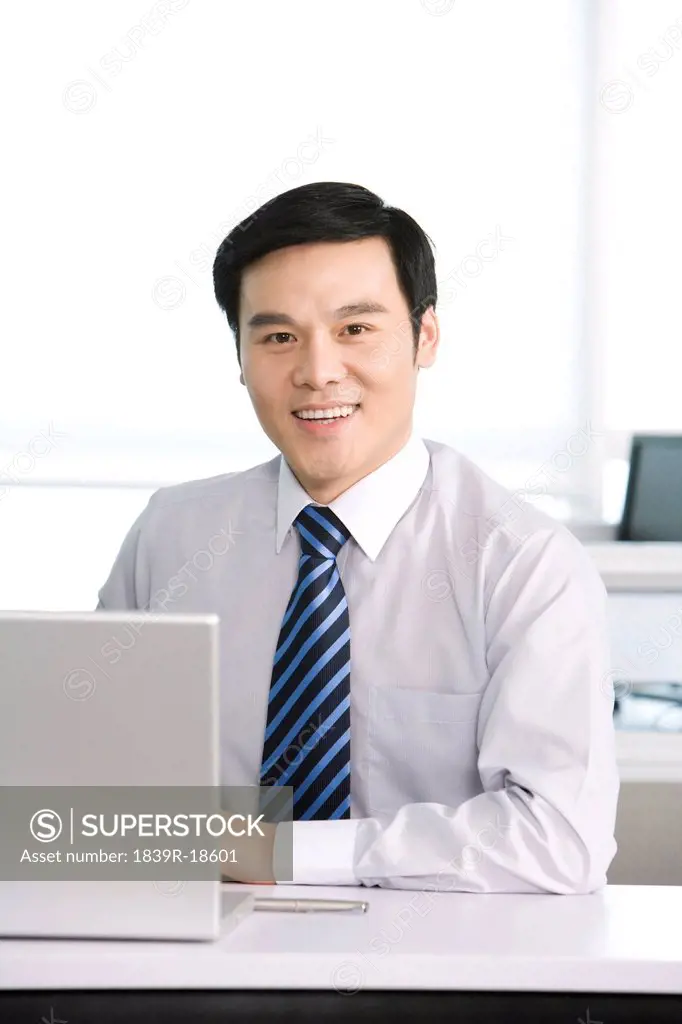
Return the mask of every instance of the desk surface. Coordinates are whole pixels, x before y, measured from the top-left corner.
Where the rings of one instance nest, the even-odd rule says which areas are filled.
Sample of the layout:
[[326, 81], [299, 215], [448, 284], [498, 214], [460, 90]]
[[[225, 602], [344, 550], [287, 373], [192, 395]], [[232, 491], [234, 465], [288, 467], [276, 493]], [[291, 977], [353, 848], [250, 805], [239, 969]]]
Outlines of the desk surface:
[[607, 886], [600, 892], [585, 896], [443, 893], [431, 898], [424, 893], [373, 888], [324, 888], [300, 886], [257, 886], [257, 895], [365, 898], [371, 903], [366, 915], [292, 914], [253, 913], [230, 934], [213, 943], [52, 940], [5, 940], [0, 943], [0, 990], [132, 989], [214, 989], [421, 990], [536, 991], [682, 994], [682, 887]]

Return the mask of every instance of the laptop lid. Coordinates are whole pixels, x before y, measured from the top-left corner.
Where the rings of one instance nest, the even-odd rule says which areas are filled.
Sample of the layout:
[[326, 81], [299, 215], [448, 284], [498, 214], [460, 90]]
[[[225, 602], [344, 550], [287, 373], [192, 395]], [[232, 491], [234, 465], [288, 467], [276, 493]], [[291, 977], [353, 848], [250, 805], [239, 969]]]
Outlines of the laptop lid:
[[[99, 611], [87, 612], [0, 612], [0, 786], [219, 786], [219, 712], [218, 616]], [[168, 939], [214, 939], [220, 934], [221, 903], [219, 881], [189, 880], [181, 881], [0, 881], [0, 936]]]

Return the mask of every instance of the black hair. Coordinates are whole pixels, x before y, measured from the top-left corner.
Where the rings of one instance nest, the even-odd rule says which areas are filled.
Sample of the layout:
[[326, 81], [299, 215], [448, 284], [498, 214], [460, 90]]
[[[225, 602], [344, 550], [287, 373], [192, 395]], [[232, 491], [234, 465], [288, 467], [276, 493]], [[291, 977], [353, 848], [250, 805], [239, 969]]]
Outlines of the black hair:
[[216, 299], [234, 333], [240, 366], [239, 307], [241, 276], [247, 266], [269, 253], [292, 245], [333, 241], [351, 241], [374, 236], [384, 237], [390, 248], [400, 288], [408, 305], [416, 353], [423, 314], [429, 306], [436, 306], [437, 290], [432, 242], [415, 220], [401, 209], [385, 204], [381, 198], [363, 186], [339, 182], [315, 182], [291, 189], [271, 199], [234, 227], [218, 247], [213, 266], [213, 280]]

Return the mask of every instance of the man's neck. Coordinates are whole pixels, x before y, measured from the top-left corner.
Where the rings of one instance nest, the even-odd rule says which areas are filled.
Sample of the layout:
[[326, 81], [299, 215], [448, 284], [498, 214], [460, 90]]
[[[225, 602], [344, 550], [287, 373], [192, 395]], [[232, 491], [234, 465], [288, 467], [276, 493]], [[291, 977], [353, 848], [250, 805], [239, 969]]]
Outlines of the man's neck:
[[357, 483], [391, 460], [403, 449], [410, 439], [411, 429], [407, 436], [395, 448], [392, 453], [356, 476], [346, 481], [340, 480], [326, 481], [320, 484], [313, 482], [306, 483], [294, 472], [301, 485], [312, 500], [322, 505], [329, 505], [335, 500]]

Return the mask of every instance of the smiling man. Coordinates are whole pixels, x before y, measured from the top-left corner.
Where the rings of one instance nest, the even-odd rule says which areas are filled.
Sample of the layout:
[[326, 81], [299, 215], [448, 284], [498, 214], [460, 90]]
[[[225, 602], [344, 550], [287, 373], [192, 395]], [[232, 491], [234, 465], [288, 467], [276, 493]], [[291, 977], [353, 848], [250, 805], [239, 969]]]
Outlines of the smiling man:
[[[235, 337], [240, 373], [262, 428], [281, 454], [259, 467], [159, 489], [131, 528], [99, 597], [99, 607], [219, 613], [221, 620], [221, 772], [224, 785], [293, 786], [294, 883], [357, 884], [490, 892], [586, 893], [601, 887], [616, 849], [614, 830], [618, 790], [605, 589], [587, 554], [568, 529], [506, 490], [450, 445], [418, 437], [412, 427], [419, 370], [434, 365], [439, 343], [434, 259], [428, 237], [411, 217], [359, 185], [325, 182], [298, 187], [272, 199], [232, 231], [219, 247], [214, 264], [215, 295]], [[222, 531], [238, 539], [190, 582], [179, 573]], [[258, 880], [270, 872], [280, 826], [270, 828], [245, 880]]]
[[[427, 309], [422, 320], [420, 349], [415, 353], [408, 304], [401, 292], [387, 241], [379, 236], [354, 241], [301, 244], [272, 252], [244, 271], [242, 283], [241, 314], [245, 326], [241, 355], [241, 382], [245, 384], [262, 428], [285, 457], [300, 484], [316, 502], [327, 504], [395, 456], [410, 439], [418, 368], [433, 364], [439, 338], [433, 307]], [[353, 302], [341, 302], [347, 295], [356, 297]]]

